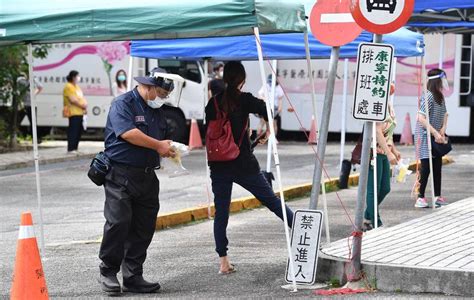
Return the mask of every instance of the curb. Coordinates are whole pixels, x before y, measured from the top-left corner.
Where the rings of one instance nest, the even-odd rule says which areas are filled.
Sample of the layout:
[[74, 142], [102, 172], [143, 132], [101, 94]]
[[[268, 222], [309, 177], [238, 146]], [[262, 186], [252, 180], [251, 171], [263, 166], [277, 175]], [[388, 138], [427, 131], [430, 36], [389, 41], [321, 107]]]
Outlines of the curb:
[[[368, 263], [361, 261], [361, 266], [370, 285], [373, 285], [378, 290], [386, 292], [405, 293], [441, 293], [447, 295], [470, 296], [474, 296], [474, 272], [431, 269], [427, 268], [418, 268], [403, 266], [384, 265]], [[317, 281], [328, 281], [337, 278], [342, 285], [347, 282], [345, 272], [348, 261], [346, 260], [327, 255], [320, 251], [318, 256], [317, 277]]]
[[[63, 162], [70, 161], [85, 159], [91, 159], [97, 154], [95, 153], [91, 154], [81, 154], [74, 156], [64, 156], [55, 158], [45, 159], [41, 159], [41, 156], [39, 160], [40, 165], [44, 165]], [[34, 165], [34, 160], [27, 160], [29, 161], [19, 162], [4, 165], [0, 165], [0, 171], [11, 170], [20, 168], [33, 167]]]
[[[202, 207], [194, 207], [162, 214], [159, 214], [156, 223], [156, 230], [160, 230], [197, 221], [203, 220], [208, 218], [207, 206]], [[255, 197], [250, 196], [248, 197], [239, 198], [231, 200], [230, 211], [232, 213], [236, 213], [245, 210], [257, 208], [261, 207], [262, 205]], [[286, 200], [290, 200], [298, 198], [304, 197], [310, 194], [312, 187], [312, 183], [308, 183], [284, 188], [283, 192]], [[325, 185], [327, 193], [339, 190], [339, 178], [332, 178], [325, 180]], [[353, 174], [349, 176], [348, 186], [357, 186], [359, 181], [359, 174]], [[443, 159], [443, 164], [449, 164], [455, 162], [450, 156], [445, 156]], [[415, 171], [419, 162], [414, 162], [409, 165], [409, 170]], [[211, 216], [214, 216], [215, 209], [213, 203], [211, 206]], [[278, 196], [278, 192], [274, 194]]]

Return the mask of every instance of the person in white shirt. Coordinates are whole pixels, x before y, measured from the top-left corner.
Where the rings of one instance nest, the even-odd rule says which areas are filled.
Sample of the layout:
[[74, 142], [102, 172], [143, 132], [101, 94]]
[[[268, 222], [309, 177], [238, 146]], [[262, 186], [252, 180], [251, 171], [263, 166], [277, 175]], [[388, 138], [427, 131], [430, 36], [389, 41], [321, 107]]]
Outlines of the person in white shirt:
[[[283, 106], [283, 100], [284, 94], [283, 90], [277, 80], [276, 82], [275, 91], [273, 103], [274, 107], [273, 106], [274, 112], [274, 120], [275, 136], [278, 132], [278, 124], [281, 120], [281, 114]], [[264, 89], [267, 88], [270, 96], [271, 92], [272, 74], [267, 76], [267, 84], [260, 89], [258, 93], [258, 97], [266, 101]], [[264, 131], [265, 133], [264, 127], [266, 123], [262, 118], [257, 130], [257, 136], [260, 136]]]

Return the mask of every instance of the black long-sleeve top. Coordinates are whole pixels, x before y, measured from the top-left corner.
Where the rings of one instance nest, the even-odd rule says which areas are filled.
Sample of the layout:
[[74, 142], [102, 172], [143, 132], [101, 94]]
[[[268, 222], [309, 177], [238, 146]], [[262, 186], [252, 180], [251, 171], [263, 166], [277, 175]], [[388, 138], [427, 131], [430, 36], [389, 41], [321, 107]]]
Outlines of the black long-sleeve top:
[[[209, 162], [211, 172], [219, 173], [240, 175], [251, 174], [258, 174], [260, 171], [260, 167], [258, 161], [251, 151], [250, 138], [246, 131], [241, 145], [240, 146], [240, 154], [235, 160], [223, 162]], [[250, 93], [241, 93], [239, 99], [239, 105], [229, 116], [231, 124], [234, 140], [237, 145], [246, 124], [250, 127], [250, 122], [248, 121], [250, 113], [258, 114], [266, 120], [268, 120], [265, 103], [264, 101], [255, 97]], [[216, 112], [212, 97], [206, 107], [206, 123], [216, 119]], [[223, 93], [216, 95], [219, 108], [222, 112], [222, 99]]]

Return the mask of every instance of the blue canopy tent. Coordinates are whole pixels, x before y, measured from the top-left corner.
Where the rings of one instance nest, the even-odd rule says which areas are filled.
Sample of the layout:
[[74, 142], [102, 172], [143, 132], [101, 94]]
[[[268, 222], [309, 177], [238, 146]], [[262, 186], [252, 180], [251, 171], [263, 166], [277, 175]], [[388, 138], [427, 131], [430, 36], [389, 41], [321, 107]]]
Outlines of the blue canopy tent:
[[448, 1], [444, 0], [431, 0], [429, 1], [416, 1], [413, 14], [408, 25], [420, 32], [426, 33], [430, 32], [447, 33], [474, 33], [474, 0], [452, 0]]
[[[154, 40], [132, 41], [131, 46], [131, 55], [135, 57], [189, 60], [201, 60], [205, 58], [211, 58], [215, 60], [257, 60], [257, 50], [254, 36], [240, 36], [237, 37], [196, 38], [173, 40]], [[300, 33], [261, 35], [262, 48], [266, 59], [305, 59], [304, 34]], [[403, 28], [395, 32], [384, 36], [384, 42], [396, 45], [395, 54], [398, 57], [420, 56], [424, 54], [423, 36], [407, 29]], [[340, 53], [340, 58], [351, 58], [356, 57], [359, 43], [372, 41], [372, 34], [364, 31], [357, 39], [341, 48]], [[330, 56], [331, 48], [321, 43], [310, 35], [309, 40], [310, 53], [312, 58], [326, 58]]]

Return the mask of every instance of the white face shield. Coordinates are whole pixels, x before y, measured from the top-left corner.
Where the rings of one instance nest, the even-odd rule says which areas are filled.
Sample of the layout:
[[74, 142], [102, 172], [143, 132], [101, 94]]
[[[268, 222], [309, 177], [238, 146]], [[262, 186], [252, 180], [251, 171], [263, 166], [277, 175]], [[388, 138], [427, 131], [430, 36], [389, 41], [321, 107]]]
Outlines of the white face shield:
[[166, 85], [172, 85], [173, 87], [171, 91], [166, 98], [157, 97], [154, 101], [162, 105], [166, 103], [168, 105], [178, 107], [181, 95], [185, 80], [184, 78], [176, 74], [162, 73], [156, 72], [150, 75], [158, 79], [160, 77], [164, 79], [163, 82], [164, 86], [162, 87], [167, 91], [168, 89]]
[[446, 73], [445, 72], [441, 72], [441, 73], [437, 75], [429, 76], [428, 79], [433, 79], [440, 78], [442, 82], [442, 88], [444, 91], [448, 91], [449, 89], [449, 83], [447, 79]]

